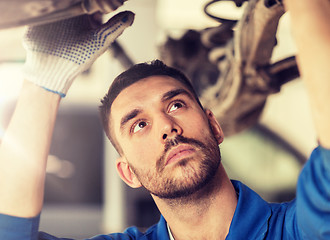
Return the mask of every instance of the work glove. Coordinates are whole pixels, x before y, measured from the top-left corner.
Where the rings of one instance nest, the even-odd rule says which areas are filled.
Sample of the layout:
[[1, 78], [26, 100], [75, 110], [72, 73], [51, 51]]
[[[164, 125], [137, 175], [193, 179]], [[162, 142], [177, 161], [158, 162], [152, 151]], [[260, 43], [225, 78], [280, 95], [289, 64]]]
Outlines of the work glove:
[[26, 61], [23, 67], [23, 75], [25, 79], [31, 81], [47, 90], [58, 94], [64, 98], [67, 92], [76, 76], [82, 72], [88, 69], [97, 58], [108, 49], [109, 45], [128, 27], [133, 23], [134, 15], [132, 12], [126, 11], [118, 14], [113, 17], [106, 23], [102, 25], [97, 23], [91, 16], [85, 15], [56, 22], [38, 26], [29, 27], [23, 39], [23, 44], [27, 52]]

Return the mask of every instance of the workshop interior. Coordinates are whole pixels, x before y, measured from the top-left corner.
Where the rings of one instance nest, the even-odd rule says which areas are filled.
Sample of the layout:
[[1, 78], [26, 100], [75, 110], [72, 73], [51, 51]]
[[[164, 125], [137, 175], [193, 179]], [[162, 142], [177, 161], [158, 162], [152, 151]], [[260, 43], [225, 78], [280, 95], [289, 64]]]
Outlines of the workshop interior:
[[239, 180], [250, 186], [266, 200], [274, 202], [288, 201], [294, 198], [297, 177], [310, 152], [317, 144], [305, 89], [300, 79], [295, 57], [296, 49], [291, 37], [290, 20], [280, 0], [90, 0], [0, 0], [0, 142], [14, 109], [22, 80], [20, 70], [25, 60], [25, 52], [22, 45], [22, 37], [27, 26], [49, 23], [85, 14], [98, 14], [105, 21], [120, 11], [129, 10], [135, 12], [135, 21], [86, 72], [80, 75], [61, 104], [48, 160], [45, 193], [45, 206], [41, 216], [41, 230], [55, 235], [76, 238], [84, 238], [103, 233], [122, 231], [132, 224], [143, 229], [158, 221], [160, 214], [147, 192], [141, 189], [130, 189], [117, 176], [114, 161], [117, 155], [103, 132], [98, 112], [100, 101], [114, 78], [124, 70], [136, 63], [160, 59], [170, 66], [178, 68], [187, 75], [196, 89], [204, 106], [214, 112], [224, 131], [225, 139], [221, 146], [222, 161], [230, 178]]

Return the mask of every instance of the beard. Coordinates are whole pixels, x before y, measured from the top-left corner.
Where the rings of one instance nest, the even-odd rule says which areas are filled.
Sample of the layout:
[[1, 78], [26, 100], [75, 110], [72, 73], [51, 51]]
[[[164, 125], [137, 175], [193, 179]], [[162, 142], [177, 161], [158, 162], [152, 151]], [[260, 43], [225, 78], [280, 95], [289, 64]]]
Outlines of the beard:
[[[142, 185], [149, 193], [163, 199], [174, 199], [187, 197], [204, 188], [215, 176], [221, 161], [221, 157], [219, 147], [216, 140], [212, 134], [209, 134], [204, 143], [196, 139], [188, 138], [178, 135], [175, 139], [171, 139], [166, 142], [163, 153], [156, 163], [156, 168], [148, 171], [136, 168], [130, 164], [132, 170]], [[194, 155], [196, 156], [182, 159], [170, 167], [166, 165], [166, 156], [169, 151], [179, 144], [188, 144], [196, 150]]]

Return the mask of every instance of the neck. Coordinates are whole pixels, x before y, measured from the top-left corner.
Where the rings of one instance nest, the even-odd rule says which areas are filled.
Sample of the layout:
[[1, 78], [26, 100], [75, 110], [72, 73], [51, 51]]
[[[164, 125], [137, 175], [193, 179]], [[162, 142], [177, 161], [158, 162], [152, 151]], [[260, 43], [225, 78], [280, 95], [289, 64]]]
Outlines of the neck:
[[219, 169], [212, 182], [198, 192], [191, 196], [179, 199], [161, 199], [154, 196], [153, 197], [159, 209], [169, 225], [175, 240], [196, 239], [206, 239], [210, 240], [215, 239], [225, 239], [229, 231], [230, 224], [236, 208], [237, 202], [237, 198], [235, 190], [230, 181], [222, 165], [220, 165]]

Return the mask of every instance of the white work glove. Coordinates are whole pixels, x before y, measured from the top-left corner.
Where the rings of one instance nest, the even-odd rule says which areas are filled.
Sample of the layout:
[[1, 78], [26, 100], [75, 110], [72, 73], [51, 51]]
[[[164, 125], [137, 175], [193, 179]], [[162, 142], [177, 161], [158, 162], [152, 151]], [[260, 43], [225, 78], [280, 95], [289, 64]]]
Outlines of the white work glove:
[[90, 16], [86, 15], [68, 19], [57, 22], [28, 28], [23, 40], [23, 44], [27, 52], [26, 61], [23, 68], [23, 74], [26, 80], [31, 81], [47, 90], [58, 94], [62, 97], [64, 97], [76, 76], [82, 72], [88, 69], [97, 58], [108, 49], [109, 45], [128, 27], [133, 23], [134, 15], [132, 12], [126, 11], [118, 14], [113, 17], [106, 23], [102, 25], [98, 24]]

